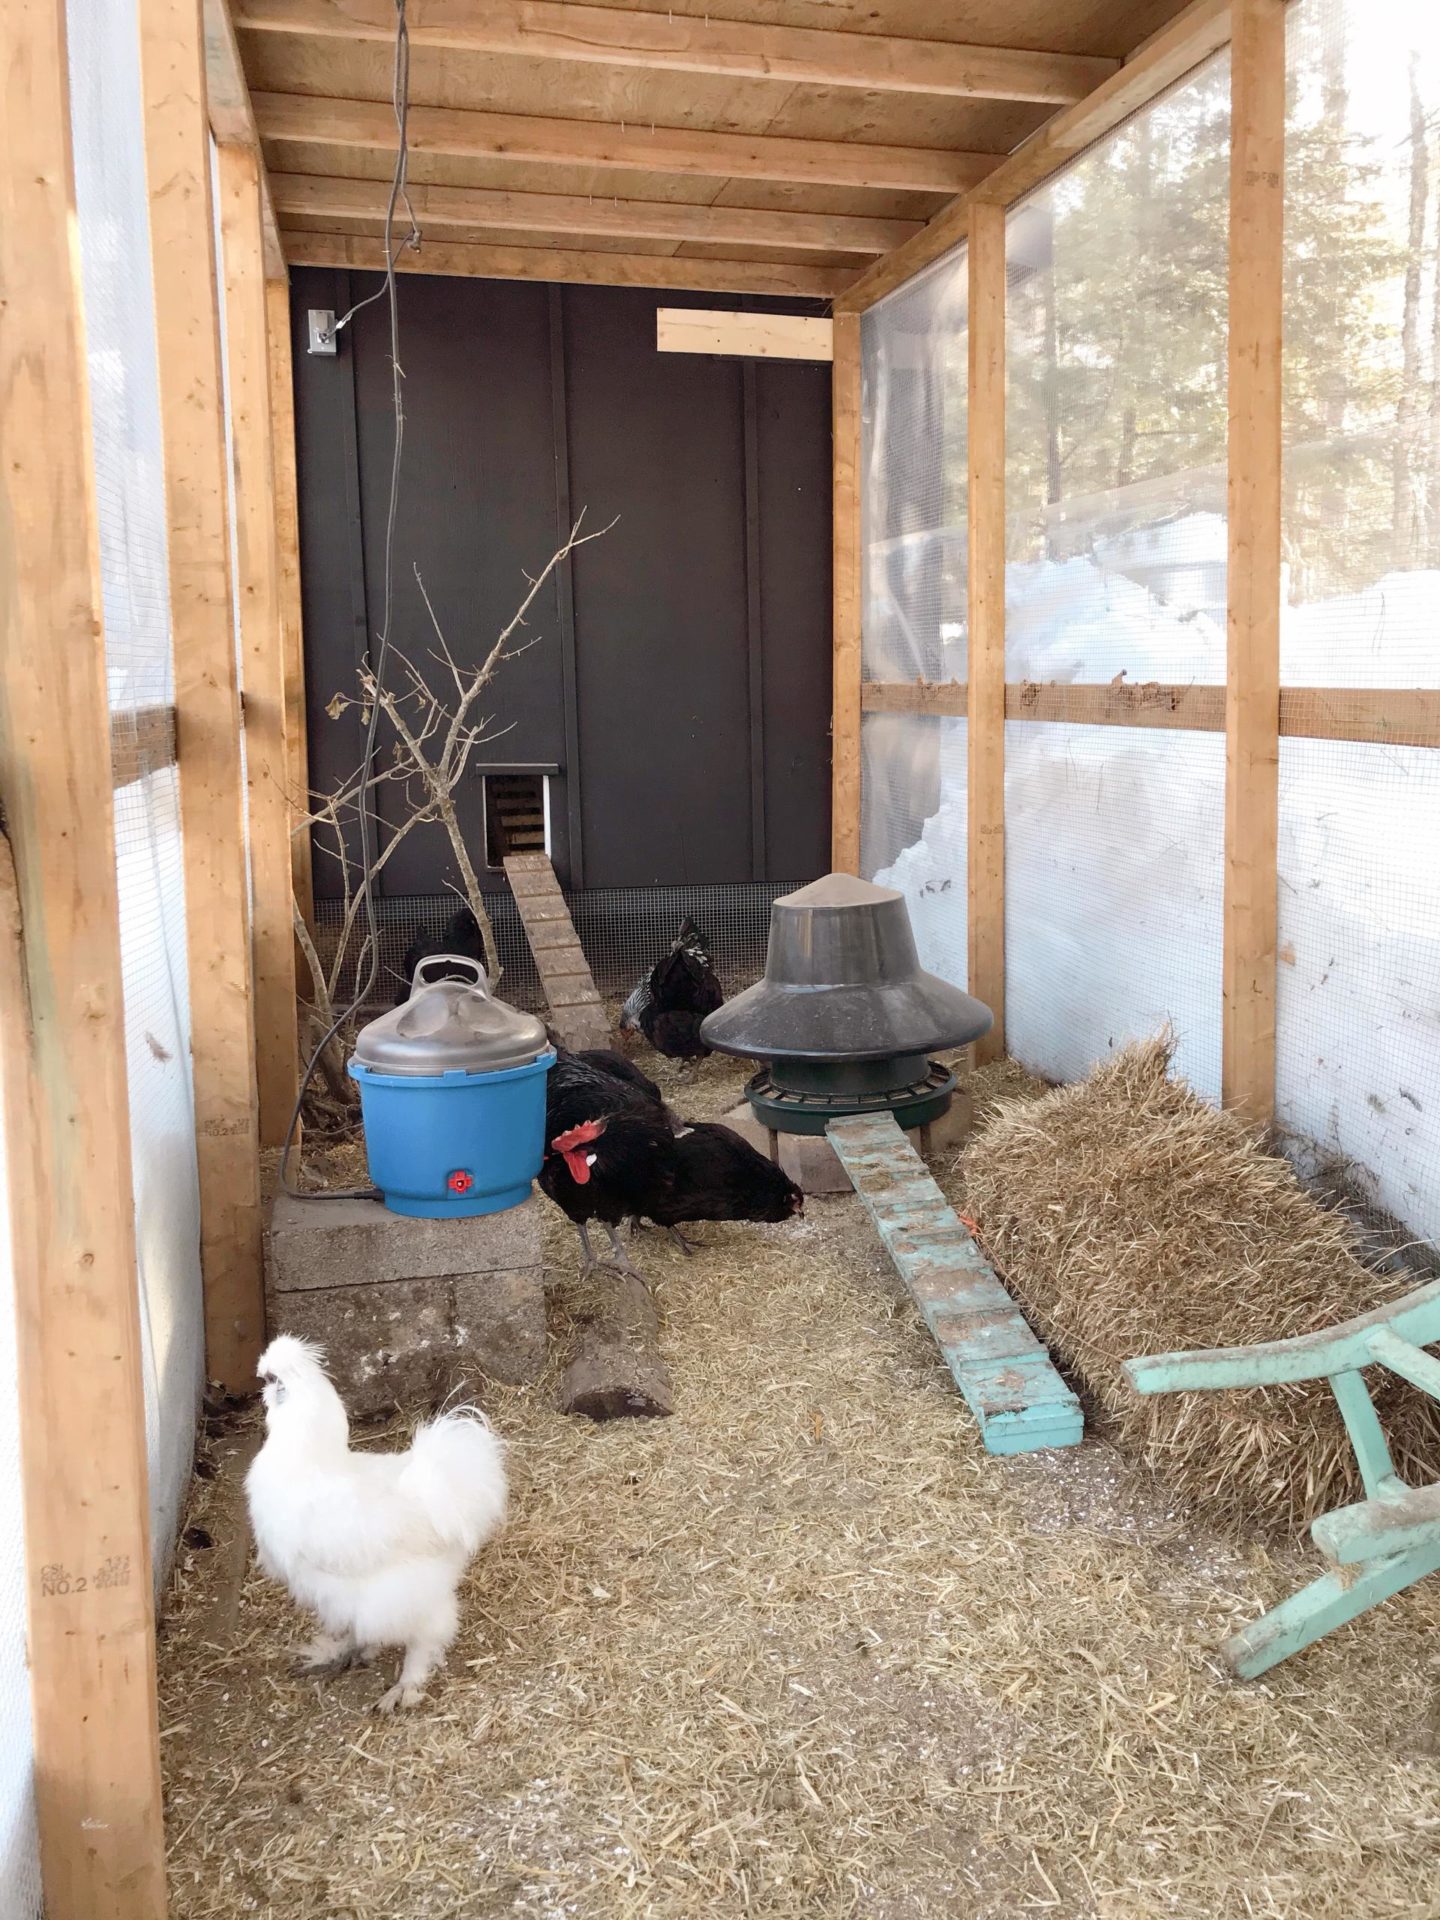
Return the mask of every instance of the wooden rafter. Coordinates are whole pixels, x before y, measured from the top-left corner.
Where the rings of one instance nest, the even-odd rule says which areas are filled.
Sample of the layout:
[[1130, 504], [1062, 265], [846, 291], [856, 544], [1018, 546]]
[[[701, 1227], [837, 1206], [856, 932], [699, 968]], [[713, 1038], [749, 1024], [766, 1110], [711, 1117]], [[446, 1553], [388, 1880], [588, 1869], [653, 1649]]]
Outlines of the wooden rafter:
[[[410, 39], [417, 47], [549, 59], [875, 91], [1065, 104], [1081, 99], [1116, 69], [1116, 60], [1071, 54], [974, 45], [567, 3], [561, 0], [413, 0], [408, 12]], [[236, 21], [247, 31], [353, 41], [389, 41], [395, 31], [392, 0], [241, 0]]]
[[[217, 144], [243, 147], [259, 151], [259, 139], [228, 0], [203, 0], [203, 10], [207, 111], [212, 132]], [[279, 240], [275, 208], [272, 203], [263, 163], [259, 169], [265, 270], [267, 278], [285, 278], [285, 266]]]
[[[995, 167], [1000, 157], [994, 154], [610, 123], [415, 105], [407, 118], [412, 153], [704, 176], [719, 179], [755, 179], [807, 184], [954, 193], [972, 187]], [[252, 98], [260, 135], [267, 140], [394, 153], [396, 121], [388, 103], [259, 91]]]
[[[415, 184], [408, 191], [417, 216], [426, 231], [487, 229], [764, 247], [879, 255], [900, 244], [920, 227], [918, 222], [851, 215], [816, 214]], [[320, 177], [277, 173], [270, 178], [275, 207], [279, 214], [313, 216], [341, 222], [352, 219], [383, 220], [389, 183], [348, 177]]]
[[[407, 273], [718, 292], [747, 292], [784, 296], [830, 298], [849, 278], [845, 269], [743, 260], [717, 260], [551, 249], [426, 242], [418, 251], [401, 250], [397, 268]], [[282, 229], [286, 257], [290, 264], [384, 270], [385, 246], [381, 238], [309, 233]]]
[[837, 301], [837, 310], [863, 311], [965, 240], [972, 202], [1010, 207], [1230, 41], [1230, 0], [1193, 0], [1190, 6], [1081, 103], [1055, 116], [972, 189], [968, 189], [933, 217], [921, 232], [866, 270]]

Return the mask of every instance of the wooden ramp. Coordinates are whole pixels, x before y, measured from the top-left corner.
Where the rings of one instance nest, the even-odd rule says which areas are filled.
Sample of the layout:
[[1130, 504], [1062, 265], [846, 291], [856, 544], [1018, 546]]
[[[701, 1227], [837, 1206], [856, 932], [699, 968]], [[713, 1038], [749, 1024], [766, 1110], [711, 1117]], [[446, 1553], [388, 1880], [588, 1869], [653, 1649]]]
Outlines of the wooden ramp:
[[507, 856], [505, 869], [543, 985], [550, 1012], [550, 1024], [563, 1047], [573, 1050], [610, 1046], [611, 1038], [605, 1011], [548, 857], [541, 852]]
[[1079, 1444], [1084, 1429], [1080, 1406], [901, 1128], [889, 1113], [848, 1117], [830, 1122], [826, 1132], [978, 1423], [986, 1450], [1006, 1455]]

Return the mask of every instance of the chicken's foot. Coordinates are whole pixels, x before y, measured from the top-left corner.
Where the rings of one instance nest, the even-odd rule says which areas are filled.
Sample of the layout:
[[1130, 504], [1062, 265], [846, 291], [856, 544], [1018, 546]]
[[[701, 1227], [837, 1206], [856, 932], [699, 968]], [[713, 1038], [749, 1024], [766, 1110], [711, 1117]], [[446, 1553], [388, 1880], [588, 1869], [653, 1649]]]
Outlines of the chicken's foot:
[[423, 1643], [407, 1647], [400, 1674], [396, 1683], [376, 1702], [375, 1711], [381, 1714], [392, 1714], [398, 1708], [413, 1709], [423, 1702], [426, 1683], [444, 1657], [446, 1649], [443, 1644]]
[[322, 1633], [297, 1653], [292, 1670], [298, 1677], [327, 1678], [336, 1676], [355, 1667], [368, 1664], [369, 1650], [363, 1648], [350, 1636]]

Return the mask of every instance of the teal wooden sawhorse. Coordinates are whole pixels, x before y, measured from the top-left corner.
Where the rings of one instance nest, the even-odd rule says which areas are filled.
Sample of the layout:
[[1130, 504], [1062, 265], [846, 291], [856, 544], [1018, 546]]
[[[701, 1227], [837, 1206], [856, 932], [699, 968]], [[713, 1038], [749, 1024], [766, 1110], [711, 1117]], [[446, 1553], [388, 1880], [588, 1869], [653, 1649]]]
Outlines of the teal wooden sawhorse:
[[1440, 1568], [1440, 1483], [1413, 1490], [1398, 1476], [1361, 1370], [1380, 1364], [1440, 1401], [1440, 1359], [1422, 1349], [1440, 1340], [1440, 1281], [1414, 1291], [1390, 1305], [1318, 1333], [1269, 1344], [1133, 1359], [1123, 1370], [1140, 1393], [1249, 1388], [1325, 1378], [1332, 1389], [1356, 1455], [1366, 1499], [1316, 1519], [1310, 1534], [1332, 1569], [1227, 1641], [1222, 1652], [1240, 1678], [1253, 1678]]
[[1079, 1444], [1083, 1425], [1080, 1404], [1058, 1375], [1049, 1358], [893, 1116], [887, 1112], [832, 1120], [825, 1130], [898, 1271], [919, 1308], [977, 1422], [987, 1451], [1005, 1455]]

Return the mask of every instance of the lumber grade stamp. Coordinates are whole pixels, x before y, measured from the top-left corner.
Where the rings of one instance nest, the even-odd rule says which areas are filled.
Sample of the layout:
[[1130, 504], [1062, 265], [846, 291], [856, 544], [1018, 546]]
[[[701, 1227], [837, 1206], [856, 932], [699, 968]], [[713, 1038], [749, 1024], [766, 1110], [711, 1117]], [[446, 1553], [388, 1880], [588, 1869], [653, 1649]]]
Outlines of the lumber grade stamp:
[[563, 1046], [571, 1050], [607, 1047], [611, 1038], [605, 1012], [548, 857], [539, 853], [509, 855], [505, 860], [505, 869], [546, 995], [553, 1030]]
[[903, 1281], [911, 1293], [979, 1427], [986, 1449], [993, 1454], [1014, 1454], [1079, 1444], [1084, 1429], [1081, 1408], [975, 1242], [934, 1181], [909, 1139], [889, 1113], [832, 1120], [826, 1131]]
[[1440, 1482], [1418, 1489], [1407, 1486], [1396, 1469], [1364, 1377], [1364, 1368], [1380, 1364], [1440, 1401], [1440, 1358], [1424, 1350], [1440, 1340], [1440, 1282], [1432, 1282], [1381, 1308], [1310, 1335], [1252, 1346], [1139, 1357], [1124, 1364], [1134, 1390], [1144, 1394], [1262, 1387], [1325, 1378], [1333, 1392], [1354, 1450], [1366, 1499], [1316, 1518], [1311, 1535], [1331, 1569], [1231, 1637], [1221, 1650], [1239, 1678], [1254, 1678], [1440, 1568]]

